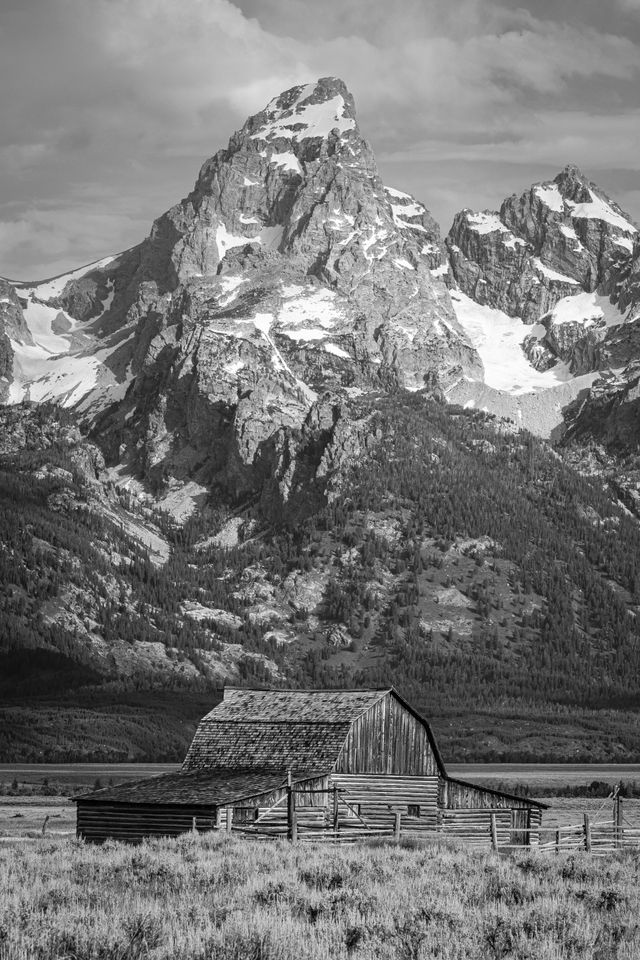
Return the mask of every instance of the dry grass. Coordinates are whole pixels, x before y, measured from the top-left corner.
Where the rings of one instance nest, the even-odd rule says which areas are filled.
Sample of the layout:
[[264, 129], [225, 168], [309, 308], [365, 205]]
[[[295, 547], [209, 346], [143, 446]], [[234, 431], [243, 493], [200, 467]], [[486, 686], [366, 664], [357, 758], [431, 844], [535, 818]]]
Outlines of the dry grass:
[[640, 955], [639, 854], [621, 854], [614, 858], [520, 856], [504, 858], [440, 846], [386, 845], [337, 849], [189, 835], [174, 841], [155, 841], [132, 847], [110, 842], [100, 848], [58, 838], [0, 848], [0, 959], [5, 960], [272, 960], [392, 958], [402, 960], [513, 958], [519, 960], [636, 958]]
[[62, 798], [17, 797], [13, 798], [2, 797], [0, 801], [0, 838], [11, 837], [37, 837], [42, 835], [42, 830], [46, 820], [46, 834], [50, 836], [58, 834], [68, 834], [75, 835], [76, 817], [75, 805]]

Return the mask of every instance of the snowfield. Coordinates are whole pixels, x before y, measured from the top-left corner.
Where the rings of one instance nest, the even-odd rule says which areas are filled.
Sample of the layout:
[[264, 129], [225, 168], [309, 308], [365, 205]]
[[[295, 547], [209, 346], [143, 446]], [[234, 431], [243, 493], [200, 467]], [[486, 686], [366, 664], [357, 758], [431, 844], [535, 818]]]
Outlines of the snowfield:
[[485, 369], [484, 381], [489, 387], [515, 395], [550, 389], [568, 381], [584, 381], [585, 386], [590, 385], [598, 374], [594, 373], [575, 379], [570, 372], [567, 364], [560, 363], [548, 371], [540, 372], [531, 365], [522, 348], [523, 340], [534, 332], [541, 333], [540, 325], [533, 326], [524, 324], [520, 319], [511, 317], [497, 309], [480, 305], [459, 291], [452, 291], [451, 296], [457, 319], [468, 335], [481, 358]]
[[96, 321], [110, 308], [114, 295], [113, 284], [107, 281], [108, 292], [99, 315], [84, 322], [76, 320], [58, 307], [50, 304], [51, 300], [60, 296], [67, 283], [97, 269], [106, 267], [116, 260], [116, 256], [106, 258], [58, 277], [38, 283], [15, 284], [17, 291], [26, 304], [24, 315], [33, 343], [10, 339], [14, 357], [14, 378], [9, 388], [7, 402], [12, 404], [28, 400], [35, 402], [55, 401], [64, 407], [75, 407], [96, 414], [110, 403], [123, 398], [133, 377], [128, 366], [119, 377], [107, 362], [135, 334], [132, 330], [127, 337], [120, 331], [107, 340], [97, 340], [93, 332]]

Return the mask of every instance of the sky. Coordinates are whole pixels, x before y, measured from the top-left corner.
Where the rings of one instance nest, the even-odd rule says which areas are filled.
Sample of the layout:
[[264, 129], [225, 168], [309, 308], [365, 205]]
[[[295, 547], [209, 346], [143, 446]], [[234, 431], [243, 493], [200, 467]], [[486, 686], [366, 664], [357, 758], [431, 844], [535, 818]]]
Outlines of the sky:
[[226, 144], [233, 131], [283, 89], [324, 76], [341, 76], [355, 97], [361, 131], [373, 146], [385, 183], [411, 193], [430, 208], [446, 234], [455, 212], [464, 207], [495, 209], [504, 197], [554, 175], [568, 162], [576, 163], [636, 220], [640, 218], [640, 0], [470, 0], [93, 0], [1, 0], [0, 19], [0, 274], [15, 279], [42, 279], [132, 246], [148, 234], [153, 219], [190, 191], [202, 162]]

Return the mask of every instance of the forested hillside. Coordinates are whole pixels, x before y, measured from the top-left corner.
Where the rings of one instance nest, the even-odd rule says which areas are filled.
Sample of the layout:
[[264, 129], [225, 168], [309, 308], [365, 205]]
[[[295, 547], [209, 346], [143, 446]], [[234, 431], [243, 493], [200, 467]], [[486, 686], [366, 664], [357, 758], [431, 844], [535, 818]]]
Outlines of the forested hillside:
[[[0, 463], [0, 601], [1, 758], [178, 757], [195, 721], [225, 681], [303, 686], [394, 685], [434, 721], [447, 759], [639, 759], [635, 722], [640, 701], [637, 612], [640, 601], [640, 530], [636, 519], [595, 480], [582, 478], [545, 443], [487, 416], [401, 393], [362, 401], [350, 415], [367, 432], [366, 454], [331, 478], [329, 503], [311, 515], [264, 516], [259, 503], [223, 505], [213, 492], [208, 506], [181, 527], [106, 479], [102, 466], [69, 418], [46, 408], [13, 410], [29, 428], [21, 443], [4, 443]], [[101, 735], [83, 741], [90, 718]]]

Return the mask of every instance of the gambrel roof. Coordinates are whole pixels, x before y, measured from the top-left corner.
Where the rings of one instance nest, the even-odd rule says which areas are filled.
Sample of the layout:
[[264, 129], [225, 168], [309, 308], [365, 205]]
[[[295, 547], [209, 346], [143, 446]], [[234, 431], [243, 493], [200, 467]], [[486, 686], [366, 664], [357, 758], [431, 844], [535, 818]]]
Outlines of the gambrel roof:
[[348, 691], [249, 690], [225, 687], [224, 698], [200, 723], [183, 764], [183, 770], [205, 769], [316, 770], [330, 770], [335, 763], [353, 722], [379, 700], [388, 694], [390, 690]]

